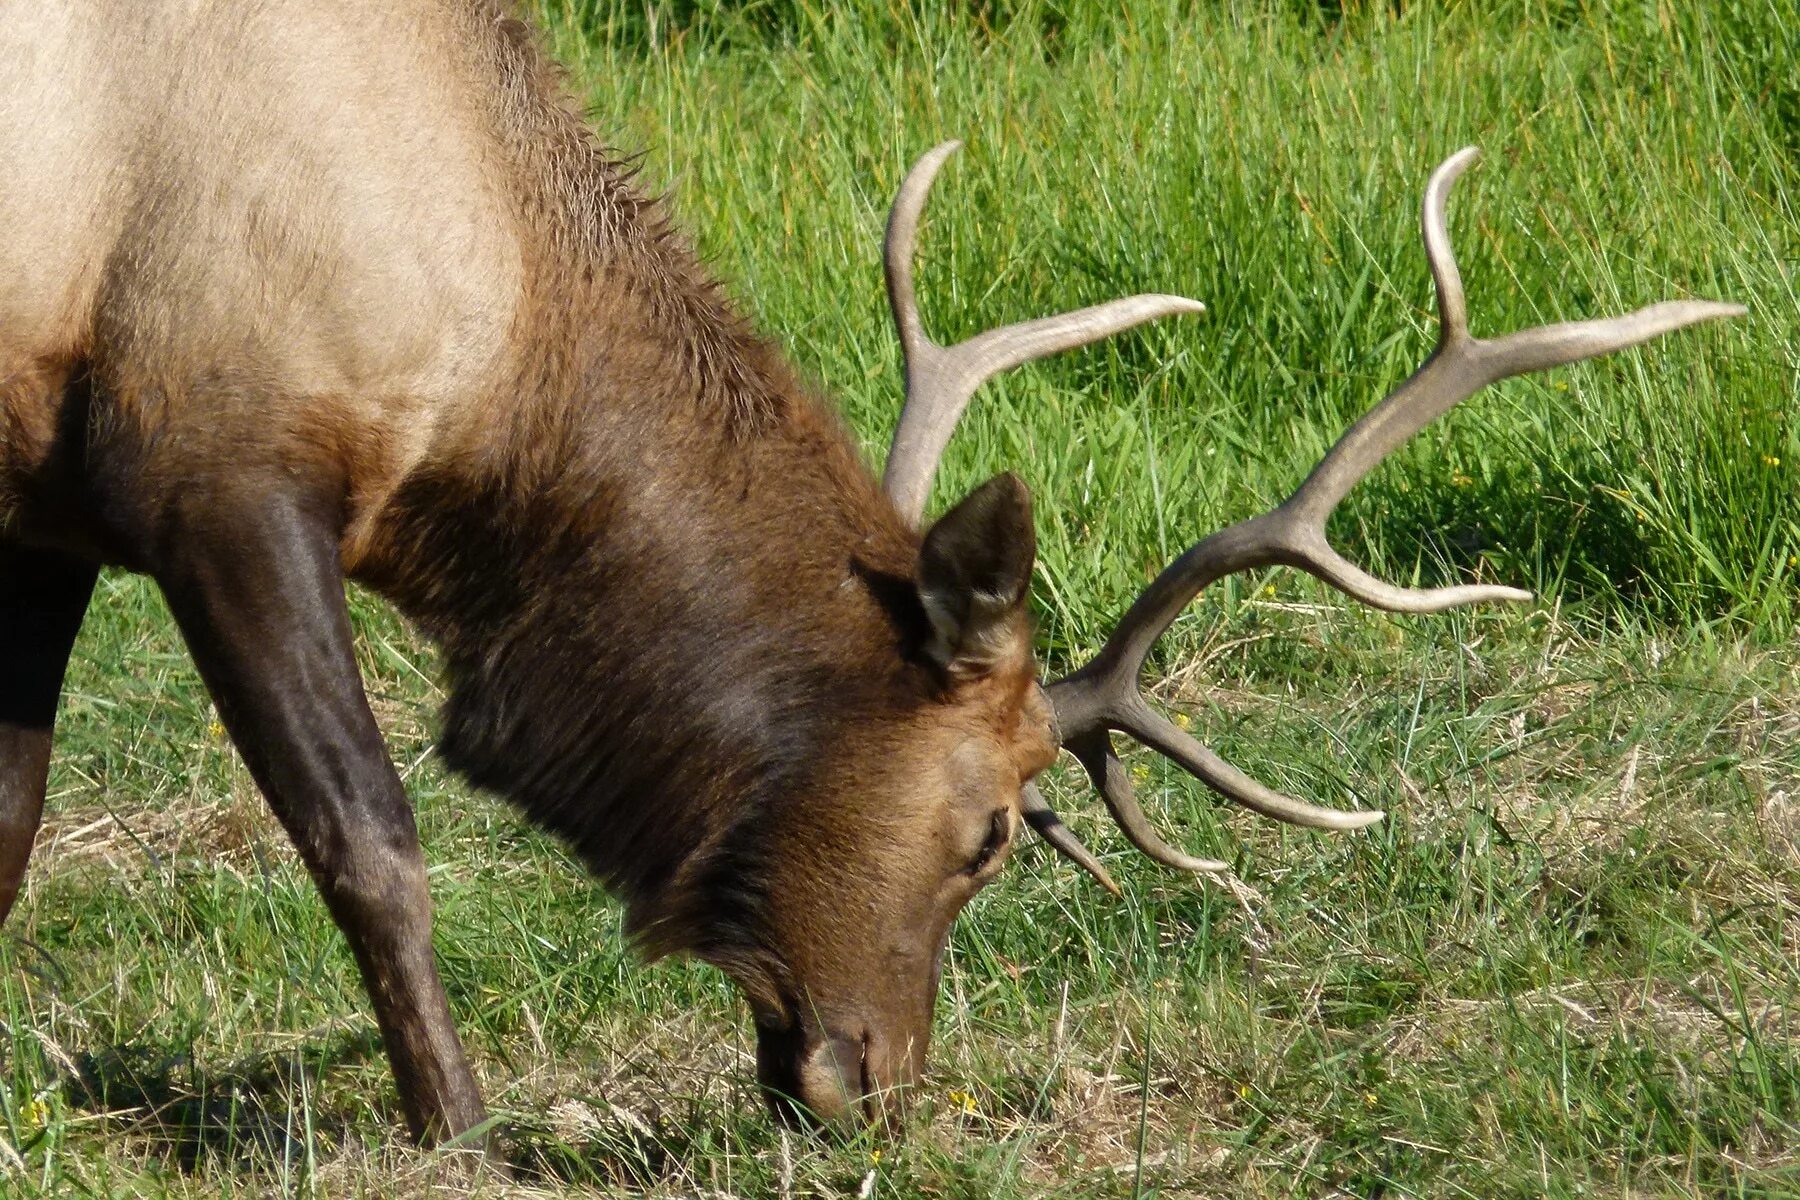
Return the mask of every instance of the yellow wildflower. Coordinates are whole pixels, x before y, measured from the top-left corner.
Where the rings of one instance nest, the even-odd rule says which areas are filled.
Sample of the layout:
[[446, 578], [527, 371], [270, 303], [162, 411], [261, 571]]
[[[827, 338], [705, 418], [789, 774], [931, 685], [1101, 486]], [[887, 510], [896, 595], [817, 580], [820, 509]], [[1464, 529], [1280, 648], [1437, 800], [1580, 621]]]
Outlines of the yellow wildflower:
[[1773, 468], [1781, 466], [1781, 459], [1777, 456], [1764, 454], [1761, 459], [1763, 466]]

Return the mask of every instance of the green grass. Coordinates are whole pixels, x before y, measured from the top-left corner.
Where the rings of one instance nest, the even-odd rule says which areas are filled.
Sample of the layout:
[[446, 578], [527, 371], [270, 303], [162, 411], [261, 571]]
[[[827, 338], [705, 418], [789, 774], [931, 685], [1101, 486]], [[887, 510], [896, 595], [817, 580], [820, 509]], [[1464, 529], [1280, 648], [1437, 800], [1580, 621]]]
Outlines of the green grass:
[[[1783, 1196], [1800, 1192], [1800, 656], [1793, 647], [1799, 531], [1800, 10], [1777, 3], [1408, 5], [1099, 3], [859, 4], [542, 2], [552, 38], [610, 141], [633, 150], [745, 306], [833, 394], [877, 457], [899, 390], [877, 259], [887, 200], [912, 157], [947, 136], [970, 143], [943, 175], [921, 242], [921, 303], [939, 339], [1129, 291], [1181, 291], [1211, 310], [1017, 373], [983, 390], [940, 476], [938, 506], [996, 469], [1019, 469], [1039, 496], [1041, 649], [1054, 666], [1088, 654], [1149, 575], [1195, 536], [1281, 498], [1342, 428], [1428, 353], [1435, 325], [1415, 214], [1429, 168], [1470, 141], [1488, 151], [1451, 203], [1477, 333], [1695, 295], [1744, 301], [1749, 318], [1492, 391], [1426, 432], [1352, 496], [1332, 526], [1346, 553], [1402, 579], [1480, 576], [1536, 588], [1536, 605], [1412, 620], [1362, 612], [1283, 571], [1224, 586], [1192, 607], [1159, 651], [1160, 694], [1225, 754], [1270, 783], [1326, 803], [1383, 806], [1394, 816], [1362, 836], [1304, 834], [1231, 812], [1148, 756], [1136, 759], [1162, 823], [1187, 846], [1233, 860], [1240, 890], [1173, 877], [1129, 853], [1069, 770], [1050, 789], [1126, 890], [1117, 902], [1036, 845], [962, 919], [949, 956], [926, 1106], [902, 1145], [783, 1143], [756, 1101], [743, 1008], [709, 968], [632, 962], [613, 906], [555, 846], [449, 778], [430, 754], [432, 655], [376, 601], [356, 597], [367, 679], [422, 818], [451, 1002], [494, 1105], [508, 1118], [524, 1193], [947, 1196]], [[0, 1194], [193, 1196], [422, 1194], [445, 1162], [410, 1150], [351, 958], [225, 741], [161, 604], [141, 580], [109, 576], [76, 651], [47, 824], [20, 909], [0, 936]]]

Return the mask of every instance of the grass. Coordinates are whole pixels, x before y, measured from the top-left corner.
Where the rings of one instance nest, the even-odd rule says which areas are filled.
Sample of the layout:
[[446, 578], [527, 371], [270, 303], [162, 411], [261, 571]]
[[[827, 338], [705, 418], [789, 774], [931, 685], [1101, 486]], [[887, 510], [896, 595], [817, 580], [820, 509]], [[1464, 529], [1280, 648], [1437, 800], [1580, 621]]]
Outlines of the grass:
[[[751, 313], [837, 396], [875, 457], [897, 401], [897, 357], [878, 278], [885, 203], [912, 157], [945, 136], [970, 142], [944, 176], [922, 238], [921, 301], [939, 338], [1133, 290], [1197, 296], [1211, 311], [1020, 372], [984, 389], [940, 476], [939, 506], [995, 469], [1020, 469], [1039, 495], [1041, 650], [1054, 667], [1091, 651], [1149, 574], [1200, 533], [1280, 499], [1344, 426], [1428, 353], [1434, 324], [1414, 212], [1429, 167], [1465, 142], [1488, 150], [1451, 205], [1478, 333], [1692, 295], [1742, 300], [1751, 316], [1597, 363], [1503, 385], [1431, 428], [1352, 496], [1332, 526], [1346, 553], [1400, 578], [1485, 577], [1535, 587], [1536, 605], [1412, 620], [1374, 616], [1282, 571], [1239, 581], [1198, 602], [1159, 651], [1160, 695], [1231, 759], [1293, 793], [1393, 812], [1369, 834], [1337, 838], [1273, 827], [1228, 810], [1148, 756], [1133, 759], [1168, 830], [1237, 867], [1237, 889], [1172, 877], [1129, 853], [1068, 770], [1051, 778], [1052, 796], [1125, 887], [1118, 902], [1033, 845], [961, 920], [948, 958], [927, 1104], [902, 1145], [784, 1141], [757, 1105], [743, 1008], [708, 968], [632, 962], [613, 906], [554, 845], [448, 777], [430, 754], [431, 653], [371, 597], [354, 598], [369, 686], [421, 815], [451, 1002], [521, 1167], [517, 1194], [1064, 1196], [1787, 1196], [1800, 1191], [1800, 655], [1793, 646], [1800, 526], [1796, 263], [1800, 253], [1800, 15], [1783, 0], [1702, 4], [1182, 5], [1145, 0], [916, 5], [542, 0], [550, 36], [612, 142], [649, 151], [645, 170]], [[426, 1194], [455, 1164], [407, 1149], [371, 1018], [348, 954], [220, 731], [159, 599], [141, 580], [108, 576], [78, 647], [60, 733], [50, 814], [19, 910], [0, 936], [0, 1193], [190, 1197]]]

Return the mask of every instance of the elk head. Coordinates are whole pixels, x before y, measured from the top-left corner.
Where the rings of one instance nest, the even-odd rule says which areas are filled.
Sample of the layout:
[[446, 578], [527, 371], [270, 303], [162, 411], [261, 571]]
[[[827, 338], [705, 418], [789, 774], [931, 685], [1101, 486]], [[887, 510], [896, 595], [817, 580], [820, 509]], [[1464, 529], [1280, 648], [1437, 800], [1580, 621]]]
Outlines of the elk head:
[[[1032, 660], [1026, 602], [1033, 552], [1029, 497], [1018, 479], [1005, 474], [978, 489], [925, 532], [913, 589], [930, 628], [923, 632], [942, 687], [863, 760], [855, 777], [819, 780], [814, 795], [868, 795], [868, 819], [841, 834], [845, 823], [791, 814], [781, 827], [814, 835], [785, 849], [784, 895], [770, 898], [772, 926], [791, 931], [776, 951], [785, 985], [749, 987], [758, 1013], [760, 1077], [780, 1107], [829, 1119], [878, 1114], [893, 1091], [912, 1081], [923, 1063], [944, 945], [957, 912], [1000, 871], [1021, 822], [1115, 893], [1119, 890], [1100, 862], [1057, 817], [1031, 779], [1066, 748], [1083, 765], [1123, 834], [1148, 857], [1183, 872], [1223, 872], [1226, 863], [1191, 856], [1163, 841], [1141, 810], [1111, 738], [1121, 732], [1170, 758], [1219, 795], [1279, 821], [1321, 829], [1354, 831], [1382, 819], [1382, 812], [1324, 809], [1275, 792], [1237, 770], [1153, 708], [1140, 690], [1140, 672], [1150, 648], [1203, 587], [1231, 573], [1276, 565], [1297, 567], [1363, 603], [1394, 612], [1427, 613], [1478, 602], [1528, 599], [1529, 593], [1499, 585], [1409, 589], [1379, 581], [1343, 558], [1325, 540], [1325, 518], [1355, 484], [1432, 420], [1494, 381], [1601, 355], [1694, 323], [1742, 313], [1736, 305], [1691, 301], [1656, 304], [1628, 316], [1540, 327], [1492, 339], [1472, 337], [1445, 221], [1447, 191], [1477, 155], [1468, 147], [1441, 164], [1426, 186], [1421, 226], [1441, 317], [1437, 348], [1421, 368], [1348, 430], [1286, 502], [1196, 542], [1142, 591], [1091, 663], [1052, 683], [1040, 683]], [[914, 299], [910, 258], [931, 181], [958, 142], [928, 152], [909, 173], [892, 208], [884, 247], [888, 289], [905, 357], [906, 397], [887, 462], [884, 490], [904, 517], [919, 521], [940, 454], [979, 383], [1005, 368], [1088, 343], [1159, 316], [1203, 311], [1197, 302], [1164, 294], [1139, 296], [985, 332], [951, 348], [932, 343], [923, 330]]]

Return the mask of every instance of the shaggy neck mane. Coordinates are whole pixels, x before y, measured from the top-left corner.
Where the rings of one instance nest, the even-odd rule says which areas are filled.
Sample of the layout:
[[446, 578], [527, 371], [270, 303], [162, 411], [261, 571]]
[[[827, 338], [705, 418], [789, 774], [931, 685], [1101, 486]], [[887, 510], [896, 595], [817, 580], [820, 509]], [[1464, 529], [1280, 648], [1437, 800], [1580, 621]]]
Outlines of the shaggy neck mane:
[[908, 651], [924, 641], [924, 618], [910, 585], [919, 541], [881, 494], [836, 418], [807, 394], [776, 351], [751, 333], [656, 208], [631, 188], [629, 168], [606, 156], [565, 103], [551, 69], [515, 25], [497, 20], [492, 45], [505, 99], [492, 117], [513, 165], [528, 284], [509, 379], [461, 428], [447, 430], [393, 500], [386, 517], [388, 552], [371, 578], [442, 645], [451, 682], [440, 747], [447, 761], [475, 783], [505, 795], [540, 825], [561, 835], [629, 903], [631, 927], [654, 949], [725, 953], [694, 939], [729, 937], [730, 915], [753, 921], [755, 828], [831, 752], [846, 719], [866, 720], [933, 687], [929, 669]]

